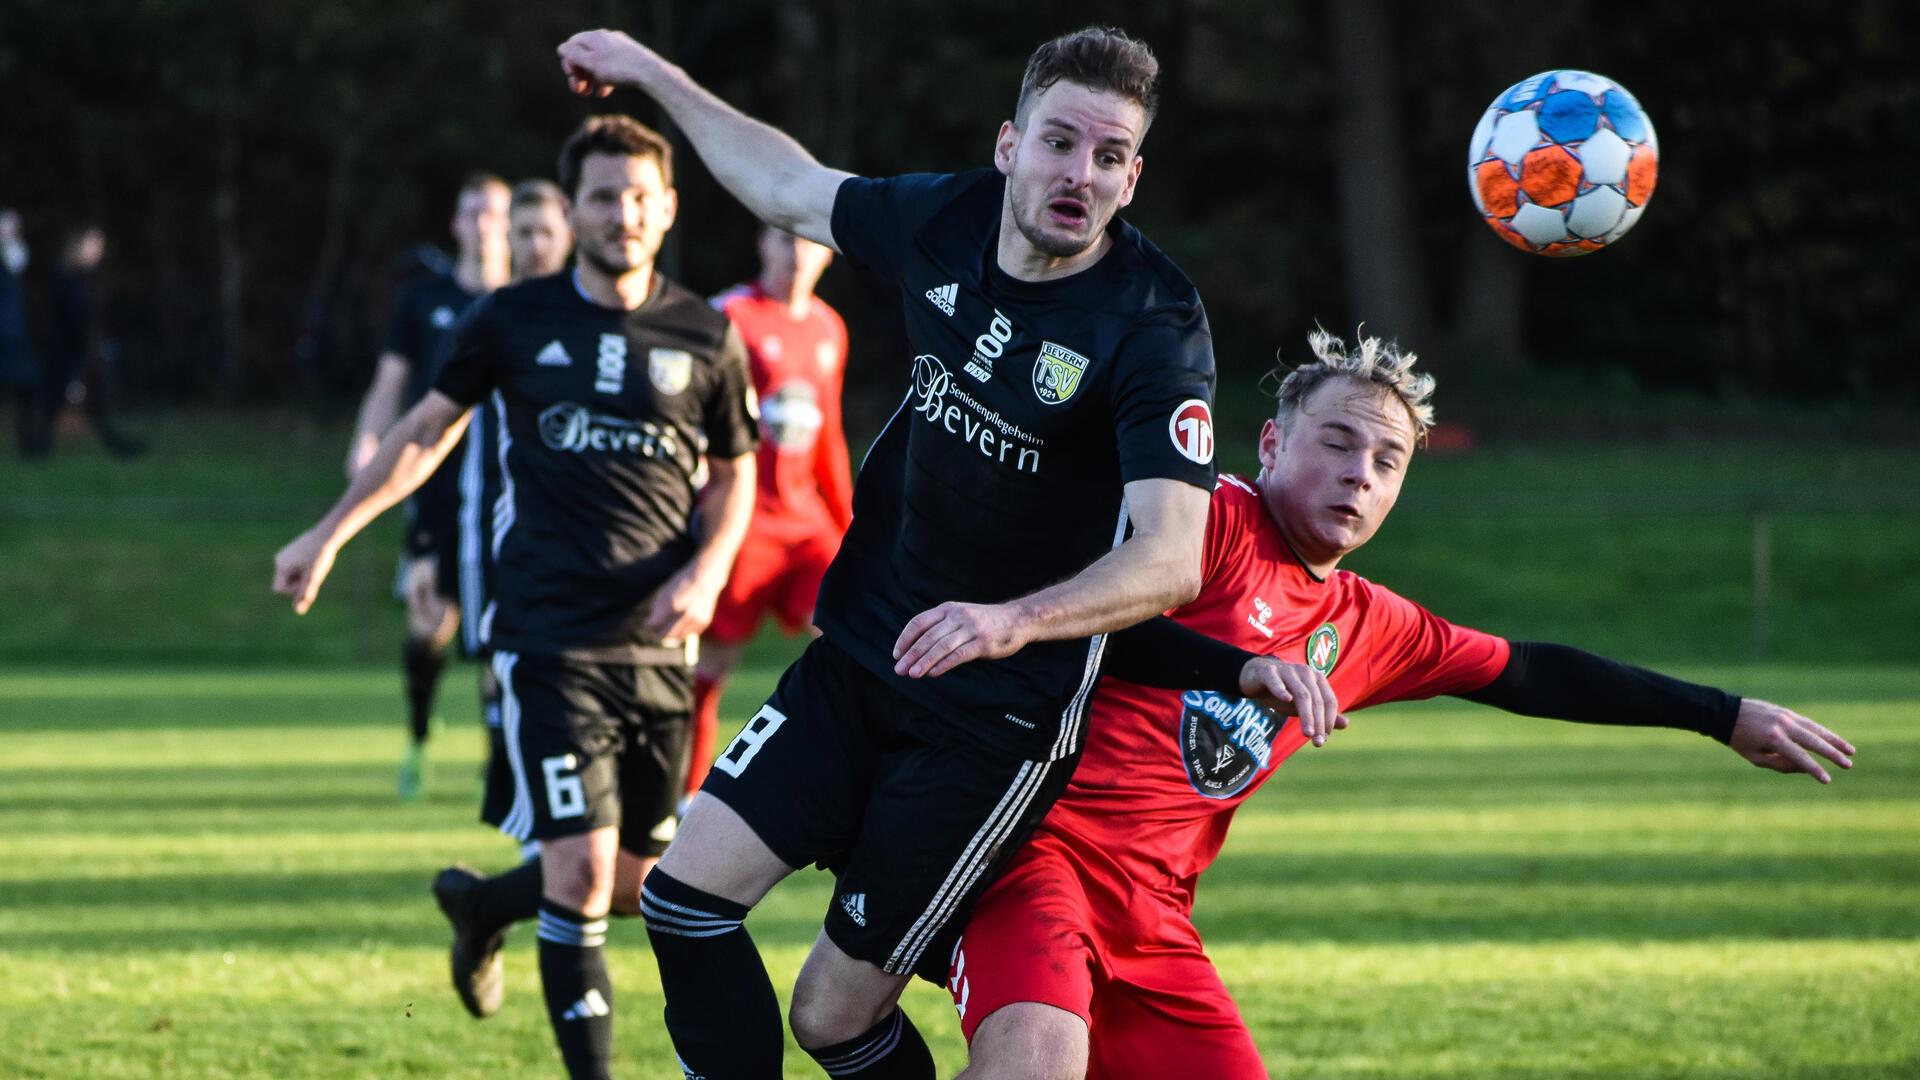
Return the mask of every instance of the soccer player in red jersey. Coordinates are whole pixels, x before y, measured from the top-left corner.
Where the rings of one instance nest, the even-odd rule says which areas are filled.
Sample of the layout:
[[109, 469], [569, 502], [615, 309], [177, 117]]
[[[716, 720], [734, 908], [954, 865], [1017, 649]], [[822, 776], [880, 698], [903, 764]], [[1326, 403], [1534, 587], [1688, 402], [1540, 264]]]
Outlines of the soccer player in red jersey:
[[1029, 844], [980, 901], [954, 952], [948, 982], [971, 1047], [970, 1077], [1203, 1077], [1226, 1080], [1267, 1076], [1253, 1041], [1190, 921], [1195, 883], [1220, 850], [1235, 810], [1295, 751], [1345, 720], [1300, 722], [1241, 697], [1281, 675], [1295, 698], [1320, 700], [1326, 685], [1348, 709], [1449, 694], [1529, 715], [1597, 723], [1679, 727], [1715, 737], [1758, 766], [1830, 780], [1816, 756], [1849, 768], [1854, 747], [1817, 723], [1775, 704], [1696, 686], [1557, 644], [1513, 642], [1449, 622], [1336, 564], [1371, 538], [1396, 500], [1412, 452], [1430, 423], [1432, 378], [1412, 373], [1413, 358], [1369, 338], [1351, 352], [1329, 334], [1314, 334], [1315, 361], [1295, 370], [1280, 386], [1277, 415], [1261, 430], [1257, 478], [1221, 475], [1210, 506], [1202, 591], [1171, 617], [1113, 637], [1107, 671], [1167, 686], [1241, 686], [1237, 691], [1159, 689], [1111, 676], [1099, 684], [1083, 762]]
[[713, 304], [727, 315], [747, 345], [760, 411], [759, 479], [752, 524], [702, 642], [695, 686], [696, 713], [686, 790], [689, 797], [700, 788], [713, 760], [720, 696], [740, 653], [768, 613], [786, 633], [809, 629], [820, 582], [852, 517], [852, 480], [841, 416], [842, 385], [847, 353], [847, 332], [839, 314], [812, 292], [834, 255], [829, 248], [771, 226], [762, 226], [758, 235], [759, 277], [716, 296]]

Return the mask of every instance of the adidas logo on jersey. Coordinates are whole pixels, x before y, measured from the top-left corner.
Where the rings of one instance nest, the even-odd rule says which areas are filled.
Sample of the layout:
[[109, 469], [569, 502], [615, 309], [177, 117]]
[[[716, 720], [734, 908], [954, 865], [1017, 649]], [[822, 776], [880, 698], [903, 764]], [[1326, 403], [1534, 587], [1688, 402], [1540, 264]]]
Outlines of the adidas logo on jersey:
[[950, 317], [955, 314], [955, 303], [957, 299], [957, 282], [927, 290], [925, 297], [945, 314]]
[[559, 340], [553, 339], [536, 356], [535, 361], [537, 365], [548, 366], [570, 366], [573, 361]]
[[590, 988], [585, 992], [584, 996], [566, 1011], [562, 1017], [562, 1021], [572, 1021], [609, 1016], [611, 1011], [607, 1002], [597, 989]]
[[865, 912], [865, 893], [855, 893], [842, 896], [841, 905], [844, 912], [858, 925], [864, 927], [868, 924]]

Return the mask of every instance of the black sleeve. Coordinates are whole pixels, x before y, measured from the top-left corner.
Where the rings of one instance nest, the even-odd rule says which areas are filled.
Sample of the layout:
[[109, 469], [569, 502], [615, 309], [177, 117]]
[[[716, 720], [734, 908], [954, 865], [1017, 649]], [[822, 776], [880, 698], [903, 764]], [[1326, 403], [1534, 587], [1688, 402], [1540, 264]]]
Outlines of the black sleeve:
[[1194, 631], [1163, 615], [1109, 635], [1101, 673], [1146, 686], [1168, 689], [1213, 691], [1239, 696], [1240, 672], [1257, 655]]
[[836, 247], [853, 262], [898, 279], [905, 252], [919, 228], [964, 187], [964, 175], [932, 174], [910, 174], [888, 178], [850, 177], [839, 186], [829, 221]]
[[400, 356], [410, 365], [421, 363], [426, 359], [420, 356], [420, 341], [421, 319], [417, 304], [418, 282], [410, 281], [401, 287], [393, 301], [382, 351]]
[[1187, 308], [1166, 310], [1130, 333], [1120, 346], [1115, 362], [1113, 409], [1123, 483], [1146, 479], [1175, 479], [1211, 491], [1215, 478], [1214, 433], [1211, 413], [1216, 377], [1211, 335], [1203, 309], [1197, 303]]
[[449, 340], [432, 387], [461, 406], [475, 405], [496, 387], [499, 374], [499, 359], [492, 330], [493, 295], [480, 298], [469, 306], [449, 333]]
[[1510, 659], [1500, 674], [1484, 688], [1458, 695], [1464, 699], [1525, 715], [1596, 724], [1669, 727], [1692, 731], [1729, 743], [1741, 700], [1720, 690], [1683, 681], [1564, 645], [1535, 642], [1512, 642]]

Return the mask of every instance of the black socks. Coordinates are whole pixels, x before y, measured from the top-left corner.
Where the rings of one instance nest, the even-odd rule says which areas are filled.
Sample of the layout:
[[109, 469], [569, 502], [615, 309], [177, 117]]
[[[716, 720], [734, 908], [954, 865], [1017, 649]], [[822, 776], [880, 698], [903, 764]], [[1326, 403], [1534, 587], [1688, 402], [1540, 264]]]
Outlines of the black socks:
[[667, 999], [666, 1025], [685, 1073], [711, 1080], [767, 1080], [781, 1076], [784, 1033], [779, 1004], [761, 958], [742, 924], [749, 908], [687, 886], [656, 868], [646, 878], [642, 892], [642, 912]]
[[608, 1078], [613, 1036], [613, 993], [603, 950], [608, 923], [605, 917], [590, 919], [547, 900], [539, 906], [538, 953], [544, 995], [555, 1037], [570, 1077], [575, 1080]]

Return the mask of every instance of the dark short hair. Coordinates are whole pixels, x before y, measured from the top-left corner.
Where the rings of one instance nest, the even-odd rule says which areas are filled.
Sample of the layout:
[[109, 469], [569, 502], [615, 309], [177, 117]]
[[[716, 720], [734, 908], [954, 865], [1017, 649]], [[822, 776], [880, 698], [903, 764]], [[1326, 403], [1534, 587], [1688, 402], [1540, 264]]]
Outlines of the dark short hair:
[[1024, 75], [1014, 115], [1016, 125], [1023, 125], [1033, 98], [1062, 79], [1093, 90], [1116, 94], [1139, 105], [1144, 110], [1149, 127], [1157, 111], [1159, 63], [1148, 46], [1119, 29], [1095, 26], [1066, 34], [1040, 45], [1031, 56]]
[[509, 190], [506, 181], [498, 175], [484, 171], [473, 171], [465, 176], [457, 192], [457, 198], [462, 198], [467, 194], [478, 191], [484, 191], [496, 188], [503, 191]]
[[510, 210], [531, 206], [553, 206], [565, 211], [568, 200], [561, 188], [552, 181], [542, 178], [534, 178], [521, 181], [512, 188]]
[[652, 157], [657, 161], [665, 186], [672, 187], [672, 147], [664, 137], [632, 118], [622, 115], [600, 115], [587, 118], [562, 147], [557, 166], [557, 179], [568, 197], [577, 199], [582, 163], [587, 156], [595, 153], [622, 156]]

